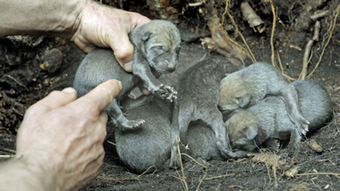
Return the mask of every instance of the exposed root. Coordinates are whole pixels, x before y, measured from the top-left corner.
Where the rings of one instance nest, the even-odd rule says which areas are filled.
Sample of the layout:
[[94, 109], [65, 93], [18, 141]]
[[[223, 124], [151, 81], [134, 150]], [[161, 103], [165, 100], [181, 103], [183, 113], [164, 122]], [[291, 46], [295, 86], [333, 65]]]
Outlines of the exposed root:
[[309, 64], [312, 57], [312, 55], [310, 56], [311, 49], [314, 43], [314, 41], [318, 41], [319, 39], [319, 35], [321, 26], [320, 21], [316, 21], [314, 28], [314, 32], [313, 39], [312, 39], [308, 41], [306, 46], [305, 51], [303, 58], [303, 67], [299, 77], [300, 80], [305, 80], [307, 74], [307, 70], [308, 64]]
[[326, 43], [323, 48], [319, 59], [315, 67], [312, 71], [307, 77], [307, 78], [311, 77], [318, 67], [323, 57], [325, 50], [329, 43], [336, 25], [337, 18], [339, 14], [340, 10], [340, 6], [339, 4], [334, 14], [334, 19], [332, 23], [331, 21], [330, 27], [328, 31], [325, 36], [328, 35], [329, 35]]
[[281, 71], [282, 76], [286, 78], [289, 82], [296, 80], [295, 79], [291, 77], [284, 73], [284, 69], [282, 64], [279, 52], [277, 52], [277, 56], [279, 63]]
[[241, 38], [244, 44], [246, 45], [248, 52], [241, 46], [235, 41], [230, 38], [229, 39], [231, 42], [237, 46], [242, 50], [246, 52], [247, 52], [248, 56], [251, 58], [252, 62], [256, 62], [256, 59], [249, 46], [247, 42], [242, 34], [239, 30], [237, 25], [231, 14], [230, 14], [228, 10], [229, 6], [229, 0], [226, 0], [226, 3], [225, 10], [222, 16], [222, 25], [224, 20], [225, 14], [228, 14], [229, 17], [232, 22], [234, 27], [235, 27], [235, 31]]
[[203, 14], [207, 24], [211, 33], [211, 38], [214, 43], [211, 43], [212, 46], [210, 48], [213, 50], [215, 50], [221, 54], [227, 57], [233, 56], [243, 62], [243, 61], [246, 57], [245, 53], [244, 52], [240, 46], [235, 45], [235, 46], [230, 42], [230, 38], [226, 31], [225, 31], [220, 27], [221, 25], [220, 20], [217, 14], [217, 10], [213, 7], [214, 1], [208, 1], [210, 2], [206, 2], [205, 7], [202, 11]]
[[241, 11], [243, 16], [248, 23], [251, 28], [256, 32], [261, 33], [265, 30], [266, 26], [264, 22], [262, 20], [256, 13], [249, 4], [248, 2], [242, 2], [241, 5]]
[[271, 56], [272, 64], [275, 68], [276, 67], [275, 60], [275, 55], [274, 44], [274, 40], [273, 40], [276, 24], [276, 15], [274, 6], [272, 0], [270, 0], [271, 7], [273, 16], [273, 21], [271, 35], [270, 41], [271, 49], [271, 53], [272, 51]]

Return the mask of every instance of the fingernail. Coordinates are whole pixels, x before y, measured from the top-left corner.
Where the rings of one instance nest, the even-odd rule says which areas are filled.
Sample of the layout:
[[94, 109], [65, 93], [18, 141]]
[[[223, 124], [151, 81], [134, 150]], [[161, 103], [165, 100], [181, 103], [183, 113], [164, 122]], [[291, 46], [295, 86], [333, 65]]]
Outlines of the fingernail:
[[132, 61], [130, 62], [129, 62], [125, 64], [124, 65], [124, 69], [129, 72], [132, 71], [132, 63], [134, 61]]
[[119, 88], [122, 89], [122, 85], [121, 81], [118, 81]]
[[64, 89], [63, 88], [62, 92], [71, 93], [76, 93], [76, 90], [75, 89], [71, 87], [68, 87]]

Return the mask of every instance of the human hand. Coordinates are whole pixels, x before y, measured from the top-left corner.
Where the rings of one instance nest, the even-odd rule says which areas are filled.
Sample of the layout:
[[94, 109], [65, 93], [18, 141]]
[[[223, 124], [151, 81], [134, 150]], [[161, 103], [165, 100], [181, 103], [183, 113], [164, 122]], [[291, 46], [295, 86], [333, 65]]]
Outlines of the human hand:
[[90, 1], [85, 6], [80, 13], [75, 25], [77, 29], [71, 39], [82, 50], [87, 53], [89, 52], [97, 46], [102, 47], [111, 47], [113, 50], [116, 58], [124, 70], [128, 71], [132, 71], [132, 57], [134, 48], [133, 47], [129, 40], [128, 33], [133, 29], [140, 25], [144, 24], [150, 21], [148, 18], [137, 13], [126, 11], [103, 5], [101, 5], [94, 1]]
[[119, 93], [121, 89], [121, 83], [116, 80], [110, 80], [101, 84], [86, 95], [78, 99], [74, 88], [67, 88], [62, 91], [54, 91], [46, 97], [30, 107], [27, 111], [18, 132], [17, 141], [17, 151], [16, 158], [24, 159], [33, 169], [33, 171], [38, 171], [42, 175], [45, 185], [48, 178], [52, 177], [53, 186], [48, 189], [57, 188], [54, 190], [73, 190], [81, 188], [91, 182], [99, 173], [103, 163], [104, 155], [103, 142], [106, 136], [106, 129], [107, 115], [104, 109]]

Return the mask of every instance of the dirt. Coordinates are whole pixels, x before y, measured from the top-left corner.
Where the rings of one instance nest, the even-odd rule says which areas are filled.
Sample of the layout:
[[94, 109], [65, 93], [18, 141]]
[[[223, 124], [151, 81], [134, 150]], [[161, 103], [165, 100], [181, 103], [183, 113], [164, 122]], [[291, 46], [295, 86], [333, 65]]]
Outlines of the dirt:
[[[322, 56], [322, 52], [328, 37], [327, 32], [334, 17], [328, 16], [320, 19], [321, 23], [320, 40], [313, 45], [311, 64], [308, 68], [308, 73], [312, 71], [321, 56], [322, 60], [310, 79], [321, 82], [327, 89], [331, 97], [333, 104], [334, 115], [332, 120], [322, 128], [307, 138], [315, 140], [323, 149], [323, 153], [317, 153], [308, 147], [307, 141], [302, 141], [298, 154], [291, 159], [286, 157], [284, 149], [276, 154], [284, 160], [284, 165], [272, 167], [269, 163], [255, 162], [249, 158], [234, 160], [198, 162], [188, 158], [183, 165], [183, 171], [170, 169], [157, 169], [151, 168], [142, 174], [136, 174], [130, 171], [121, 163], [113, 145], [108, 142], [104, 144], [106, 154], [102, 171], [94, 182], [82, 190], [185, 190], [185, 184], [189, 190], [340, 190], [340, 84], [340, 22], [337, 21], [328, 45]], [[74, 72], [85, 55], [71, 43], [59, 38], [45, 36], [23, 37], [17, 36], [9, 38], [0, 38], [0, 156], [11, 155], [15, 149], [16, 132], [23, 118], [25, 110], [30, 106], [53, 90], [59, 90], [72, 85]], [[285, 74], [297, 79], [302, 68], [302, 60], [306, 43], [313, 35], [314, 21], [300, 23], [304, 13], [308, 12], [308, 1], [290, 1], [278, 0], [274, 1], [278, 17], [273, 40], [277, 65], [279, 54]], [[181, 73], [200, 60], [210, 56], [222, 56], [201, 45], [199, 38], [206, 37], [210, 35], [202, 19], [197, 19], [196, 14], [189, 17], [188, 14], [181, 17], [175, 17], [183, 35], [184, 40], [180, 54], [180, 66], [173, 74], [165, 75], [159, 79], [167, 83], [173, 83]], [[244, 36], [257, 60], [271, 63], [271, 51], [270, 40], [272, 29], [272, 18], [270, 6], [254, 1], [252, 5], [258, 5], [256, 10], [267, 25], [263, 34], [256, 34], [243, 19], [238, 7], [239, 3], [233, 1], [231, 12], [241, 32]], [[60, 68], [55, 71], [49, 71], [47, 66], [44, 71], [41, 65], [46, 60], [45, 55], [54, 48], [59, 49], [63, 54]], [[152, 18], [157, 18], [149, 14], [145, 6], [130, 4], [125, 9], [140, 12]], [[317, 9], [334, 11], [339, 4], [337, 0], [327, 2]], [[284, 174], [290, 167], [298, 167], [297, 173], [291, 178]], [[227, 31], [235, 41], [244, 46], [239, 35], [231, 31]], [[114, 135], [110, 131], [106, 140], [114, 142]], [[224, 11], [223, 5], [224, 1], [216, 1], [216, 5], [221, 5], [220, 12]], [[252, 63], [249, 59], [245, 59], [246, 66]], [[186, 10], [191, 14], [196, 10]]]

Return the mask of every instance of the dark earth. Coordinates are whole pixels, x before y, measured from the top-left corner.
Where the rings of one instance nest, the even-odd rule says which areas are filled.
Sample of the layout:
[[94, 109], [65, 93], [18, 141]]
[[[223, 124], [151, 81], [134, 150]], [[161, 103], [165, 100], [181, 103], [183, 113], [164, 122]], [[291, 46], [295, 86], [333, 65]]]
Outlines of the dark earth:
[[[262, 34], [256, 33], [243, 18], [240, 9], [240, 2], [232, 0], [229, 4], [228, 14], [232, 15], [239, 30], [243, 35], [254, 55], [257, 61], [272, 63], [271, 39], [273, 43], [275, 62], [279, 67], [280, 60], [285, 74], [297, 80], [302, 69], [302, 62], [306, 44], [313, 36], [315, 22], [308, 18], [318, 10], [324, 11], [329, 10], [327, 15], [318, 19], [321, 23], [320, 39], [313, 44], [310, 63], [307, 69], [307, 75], [311, 72], [321, 58], [321, 61], [315, 71], [308, 79], [316, 80], [325, 86], [331, 97], [333, 105], [333, 119], [318, 131], [308, 136], [307, 140], [314, 140], [323, 148], [323, 152], [317, 153], [308, 146], [308, 141], [302, 141], [298, 154], [291, 158], [287, 158], [284, 148], [275, 154], [267, 151], [261, 151], [271, 156], [281, 157], [275, 164], [268, 157], [261, 160], [252, 160], [252, 157], [236, 160], [198, 162], [184, 155], [183, 171], [171, 169], [156, 169], [152, 167], [142, 174], [135, 174], [121, 163], [115, 151], [113, 131], [109, 129], [107, 139], [104, 145], [106, 154], [102, 171], [93, 183], [82, 190], [291, 190], [340, 190], [340, 75], [340, 43], [339, 0], [320, 1], [304, 0], [273, 0], [276, 13], [276, 24], [272, 39], [273, 16], [270, 1], [248, 1], [267, 26]], [[6, 160], [15, 154], [15, 144], [16, 134], [27, 108], [54, 90], [59, 90], [72, 85], [75, 70], [85, 55], [75, 46], [66, 40], [48, 36], [13, 36], [0, 38], [0, 156], [2, 161]], [[180, 56], [180, 64], [178, 68], [173, 74], [165, 75], [160, 78], [164, 83], [171, 85], [183, 71], [199, 61], [208, 57], [225, 57], [201, 44], [201, 39], [211, 37], [205, 16], [201, 11], [205, 5], [192, 6], [195, 1], [168, 1], [164, 0], [136, 1], [128, 1], [108, 0], [103, 3], [127, 10], [138, 12], [154, 19], [167, 19], [175, 23], [180, 29], [183, 40]], [[246, 47], [227, 14], [223, 14], [227, 1], [216, 1], [215, 6], [223, 27], [232, 39], [243, 47]], [[297, 169], [291, 176], [286, 173], [291, 168]], [[243, 61], [248, 65], [252, 63], [251, 59], [247, 58]], [[42, 65], [45, 61], [49, 61], [50, 65]], [[138, 97], [138, 92], [134, 91]]]

